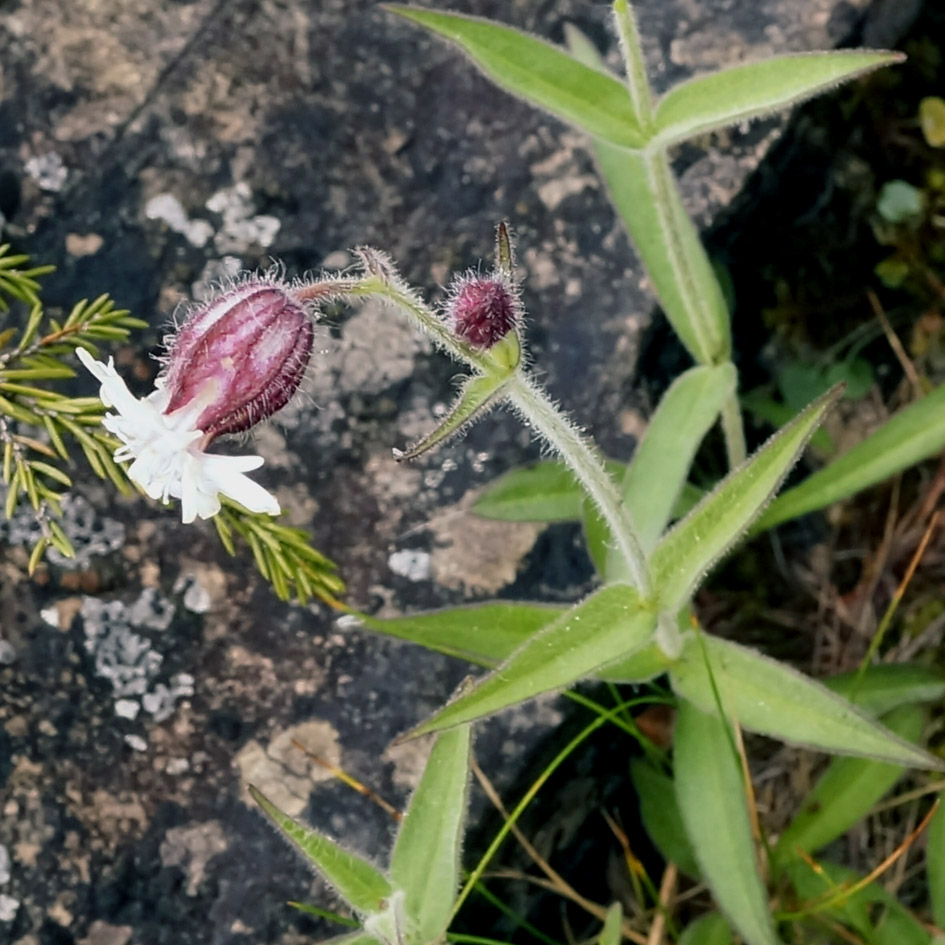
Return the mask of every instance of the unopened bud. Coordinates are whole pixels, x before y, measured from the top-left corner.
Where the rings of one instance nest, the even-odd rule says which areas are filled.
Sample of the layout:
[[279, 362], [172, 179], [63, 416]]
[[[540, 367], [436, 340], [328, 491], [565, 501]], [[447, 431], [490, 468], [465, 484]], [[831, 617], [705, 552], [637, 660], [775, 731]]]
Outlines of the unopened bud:
[[448, 304], [448, 314], [453, 332], [473, 347], [482, 350], [488, 350], [517, 327], [520, 319], [520, 306], [514, 286], [500, 272], [488, 276], [470, 275], [461, 277], [454, 282]]
[[220, 434], [244, 432], [284, 407], [298, 389], [311, 356], [314, 337], [313, 323], [301, 305], [280, 285], [263, 281], [249, 281], [230, 289], [195, 312], [171, 340], [162, 379], [168, 402], [164, 412], [169, 414], [193, 404], [201, 405], [192, 425], [205, 433], [205, 444]]

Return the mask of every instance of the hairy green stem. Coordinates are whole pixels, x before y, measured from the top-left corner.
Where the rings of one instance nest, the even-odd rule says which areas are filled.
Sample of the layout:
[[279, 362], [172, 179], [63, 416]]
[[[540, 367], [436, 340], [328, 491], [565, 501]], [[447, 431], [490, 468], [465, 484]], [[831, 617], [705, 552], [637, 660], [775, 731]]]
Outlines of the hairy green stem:
[[[505, 380], [504, 396], [526, 421], [560, 456], [570, 468], [585, 491], [598, 507], [627, 565], [631, 582], [644, 596], [649, 590], [649, 576], [644, 553], [631, 514], [595, 450], [548, 397], [544, 391], [518, 367]], [[393, 273], [370, 273], [353, 285], [346, 285], [341, 294], [349, 298], [375, 297], [396, 306], [454, 357], [487, 375], [496, 372], [496, 365], [454, 336], [445, 323]]]
[[613, 7], [614, 19], [626, 68], [629, 95], [635, 118], [644, 132], [649, 130], [653, 116], [652, 97], [646, 71], [641, 42], [634, 12], [628, 0], [614, 0]]
[[721, 414], [721, 424], [726, 446], [729, 468], [734, 469], [741, 465], [747, 458], [747, 451], [741, 409], [738, 399], [737, 392], [733, 390], [722, 405]]
[[[718, 364], [730, 358], [731, 346], [729, 316], [722, 291], [700, 239], [681, 201], [666, 152], [644, 152], [643, 159], [647, 181], [664, 237], [667, 254], [685, 312], [678, 314], [685, 318], [695, 340], [696, 350], [692, 352], [702, 364]], [[747, 457], [742, 417], [736, 394], [734, 392], [723, 405], [721, 420], [730, 469], [739, 466]]]
[[632, 584], [644, 595], [649, 592], [649, 576], [645, 556], [630, 511], [622, 499], [596, 451], [554, 404], [542, 388], [520, 371], [508, 383], [505, 393], [508, 401], [531, 427], [553, 448], [570, 468], [585, 491], [598, 507], [627, 565]]

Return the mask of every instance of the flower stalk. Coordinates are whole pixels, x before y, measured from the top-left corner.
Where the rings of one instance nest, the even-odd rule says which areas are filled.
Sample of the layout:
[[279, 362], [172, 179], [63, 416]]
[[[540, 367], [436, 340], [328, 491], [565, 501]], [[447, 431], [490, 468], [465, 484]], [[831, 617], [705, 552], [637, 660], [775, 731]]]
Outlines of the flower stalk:
[[[649, 589], [649, 578], [645, 555], [630, 513], [597, 453], [542, 389], [525, 371], [520, 358], [508, 359], [500, 344], [489, 350], [478, 350], [457, 337], [446, 322], [401, 281], [392, 268], [382, 272], [368, 261], [374, 257], [362, 253], [368, 272], [358, 283], [347, 286], [343, 294], [349, 298], [376, 298], [400, 310], [454, 358], [467, 364], [481, 376], [496, 381], [496, 398], [506, 400], [542, 440], [558, 453], [600, 511], [626, 563], [631, 583], [645, 596]], [[399, 457], [418, 455], [416, 448]], [[430, 437], [429, 442], [439, 442], [440, 438]]]

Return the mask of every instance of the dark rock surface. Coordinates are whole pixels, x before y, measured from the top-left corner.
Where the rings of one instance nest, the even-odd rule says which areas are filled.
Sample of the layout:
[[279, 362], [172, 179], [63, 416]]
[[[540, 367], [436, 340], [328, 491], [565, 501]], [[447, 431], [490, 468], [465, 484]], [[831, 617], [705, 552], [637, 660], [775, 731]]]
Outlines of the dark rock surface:
[[[517, 231], [533, 352], [553, 391], [615, 456], [628, 454], [648, 404], [632, 386], [639, 339], [651, 319], [646, 283], [601, 190], [581, 138], [502, 94], [472, 72], [454, 52], [360, 0], [168, 0], [148, 5], [109, 0], [0, 2], [0, 209], [4, 240], [58, 266], [45, 295], [51, 311], [106, 291], [153, 326], [116, 358], [143, 394], [155, 372], [154, 354], [174, 305], [235, 270], [282, 262], [290, 274], [349, 264], [346, 247], [367, 242], [390, 251], [412, 281], [430, 291], [490, 251], [494, 222], [508, 217]], [[100, 482], [83, 478], [68, 517], [82, 554], [76, 564], [52, 563], [46, 582], [25, 580], [20, 521], [0, 562], [0, 944], [300, 943], [330, 932], [283, 905], [290, 897], [331, 904], [331, 894], [287, 852], [247, 802], [243, 784], [251, 778], [286, 807], [383, 863], [392, 828], [383, 814], [291, 748], [293, 738], [401, 804], [422, 762], [417, 746], [389, 749], [391, 739], [443, 702], [467, 667], [339, 624], [326, 608], [279, 605], [246, 559], [228, 560], [210, 527], [181, 527], [172, 513], [140, 501], [118, 500]], [[504, 594], [572, 600], [590, 580], [570, 530], [558, 529], [534, 547], [538, 528], [477, 522], [464, 512], [472, 490], [538, 451], [510, 417], [491, 416], [462, 441], [405, 468], [390, 453], [427, 430], [450, 400], [453, 368], [387, 312], [367, 307], [332, 313], [307, 395], [255, 437], [266, 475], [293, 523], [311, 528], [319, 546], [339, 563], [354, 605], [385, 613]], [[832, 46], [860, 24], [866, 0], [640, 0], [637, 6], [657, 87], [699, 71], [770, 53]], [[719, 136], [710, 155], [692, 148], [680, 155], [686, 197], [704, 224], [733, 197], [783, 126], [777, 122]], [[454, 7], [506, 20], [555, 39], [572, 19], [614, 53], [603, 3], [469, 0]], [[545, 700], [487, 728], [479, 748], [491, 772], [514, 776], [534, 742], [560, 715], [557, 703]]]

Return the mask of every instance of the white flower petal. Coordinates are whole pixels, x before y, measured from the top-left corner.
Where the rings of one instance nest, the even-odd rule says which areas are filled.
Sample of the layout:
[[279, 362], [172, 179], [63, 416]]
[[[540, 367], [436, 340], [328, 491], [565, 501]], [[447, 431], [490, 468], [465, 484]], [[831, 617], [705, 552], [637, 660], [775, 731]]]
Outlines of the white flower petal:
[[[212, 484], [216, 491], [233, 499], [251, 511], [276, 515], [280, 513], [281, 509], [275, 497], [261, 486], [243, 474], [242, 469], [254, 469], [263, 463], [260, 457], [226, 457], [207, 453], [204, 458], [204, 471], [205, 480]], [[260, 461], [247, 466], [249, 460]]]
[[133, 396], [115, 369], [111, 358], [107, 365], [95, 360], [83, 349], [76, 349], [79, 360], [101, 383], [100, 397], [105, 404], [118, 410], [104, 417], [103, 426], [124, 442], [114, 453], [117, 461], [133, 460], [127, 470], [129, 477], [141, 486], [152, 499], [166, 501], [171, 497], [180, 499], [182, 520], [186, 523], [211, 517], [221, 510], [219, 495], [227, 495], [251, 511], [278, 515], [281, 510], [276, 498], [244, 474], [263, 465], [263, 457], [253, 455], [232, 457], [205, 453], [199, 445], [205, 434], [192, 426], [212, 391], [204, 391], [171, 415], [164, 412], [170, 397], [161, 383], [147, 398], [139, 399]]

